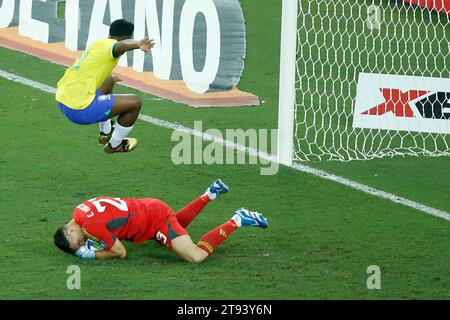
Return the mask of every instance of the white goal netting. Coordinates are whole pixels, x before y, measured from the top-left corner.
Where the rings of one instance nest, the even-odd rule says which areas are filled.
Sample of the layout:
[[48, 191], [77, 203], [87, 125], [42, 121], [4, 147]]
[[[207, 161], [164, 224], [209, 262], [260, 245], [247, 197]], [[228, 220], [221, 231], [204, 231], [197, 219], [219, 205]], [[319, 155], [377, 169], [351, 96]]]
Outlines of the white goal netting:
[[[357, 86], [360, 73], [440, 78], [450, 78], [450, 15], [440, 12], [412, 5], [402, 0], [299, 0], [297, 60], [295, 129], [294, 140], [294, 160], [308, 161], [313, 160], [338, 160], [343, 161], [369, 159], [400, 155], [428, 155], [433, 156], [450, 155], [450, 134], [422, 132], [415, 130], [398, 130], [358, 128], [353, 126], [353, 115], [357, 94]], [[445, 108], [441, 118], [450, 122], [450, 110]], [[383, 116], [392, 117], [392, 113], [386, 112]]]

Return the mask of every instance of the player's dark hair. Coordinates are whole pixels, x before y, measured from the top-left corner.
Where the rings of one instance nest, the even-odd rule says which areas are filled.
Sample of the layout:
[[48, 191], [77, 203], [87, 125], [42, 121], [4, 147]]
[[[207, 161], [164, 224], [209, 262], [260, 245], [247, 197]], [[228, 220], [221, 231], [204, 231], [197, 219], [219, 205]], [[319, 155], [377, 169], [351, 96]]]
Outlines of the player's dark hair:
[[131, 38], [132, 34], [133, 36], [134, 28], [134, 24], [124, 19], [118, 19], [111, 23], [110, 28], [110, 36], [117, 37], [124, 36], [128, 36]]
[[61, 227], [55, 232], [54, 237], [54, 242], [57, 247], [61, 250], [67, 253], [74, 254], [74, 249], [73, 251], [70, 247], [70, 243], [66, 237], [65, 231], [65, 227]]

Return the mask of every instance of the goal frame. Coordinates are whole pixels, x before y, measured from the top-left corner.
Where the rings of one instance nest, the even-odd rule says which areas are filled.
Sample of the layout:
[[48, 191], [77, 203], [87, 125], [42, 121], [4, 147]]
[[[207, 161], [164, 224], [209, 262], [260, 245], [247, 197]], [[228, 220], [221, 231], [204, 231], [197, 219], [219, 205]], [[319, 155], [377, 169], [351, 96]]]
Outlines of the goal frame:
[[294, 125], [296, 101], [295, 88], [296, 67], [297, 39], [298, 0], [282, 0], [281, 38], [280, 65], [278, 120], [277, 155], [278, 162], [284, 165], [291, 166], [293, 162], [294, 150]]

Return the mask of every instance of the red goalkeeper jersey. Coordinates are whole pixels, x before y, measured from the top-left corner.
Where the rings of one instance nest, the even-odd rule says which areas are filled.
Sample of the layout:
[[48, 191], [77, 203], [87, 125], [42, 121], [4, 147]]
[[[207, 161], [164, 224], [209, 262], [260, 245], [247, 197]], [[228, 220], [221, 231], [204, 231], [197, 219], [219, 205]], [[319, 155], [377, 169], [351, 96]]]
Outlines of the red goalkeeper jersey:
[[172, 214], [172, 209], [163, 202], [157, 199], [139, 199], [121, 198], [99, 197], [84, 202], [76, 207], [73, 213], [73, 218], [77, 224], [81, 226], [85, 235], [89, 238], [101, 244], [102, 249], [109, 250], [114, 244], [116, 237], [120, 240], [128, 240], [134, 242], [141, 242], [155, 238], [156, 234], [162, 226], [167, 225], [168, 217]]

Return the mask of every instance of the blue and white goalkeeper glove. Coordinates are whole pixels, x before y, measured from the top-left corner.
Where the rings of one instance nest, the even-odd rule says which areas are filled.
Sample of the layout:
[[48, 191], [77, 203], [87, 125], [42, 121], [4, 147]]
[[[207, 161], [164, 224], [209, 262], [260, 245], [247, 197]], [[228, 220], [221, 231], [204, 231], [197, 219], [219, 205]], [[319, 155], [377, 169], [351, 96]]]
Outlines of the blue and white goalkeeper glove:
[[95, 252], [91, 251], [84, 246], [82, 246], [77, 249], [74, 254], [79, 257], [83, 258], [84, 259], [93, 260], [91, 259], [96, 259], [96, 255]]

